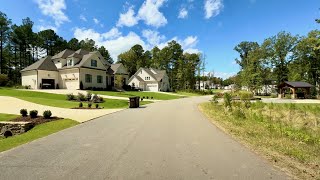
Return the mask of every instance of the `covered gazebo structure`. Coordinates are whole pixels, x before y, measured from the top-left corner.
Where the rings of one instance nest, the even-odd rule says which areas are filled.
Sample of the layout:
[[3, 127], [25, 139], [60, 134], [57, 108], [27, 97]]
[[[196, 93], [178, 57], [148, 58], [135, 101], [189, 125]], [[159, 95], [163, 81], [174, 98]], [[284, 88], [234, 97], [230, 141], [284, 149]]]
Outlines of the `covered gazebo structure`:
[[311, 88], [314, 87], [314, 86], [306, 82], [296, 81], [285, 81], [278, 86], [279, 90], [279, 98], [284, 98], [287, 90], [289, 89], [290, 90], [290, 94], [292, 99], [303, 98], [303, 99], [311, 97], [310, 96]]

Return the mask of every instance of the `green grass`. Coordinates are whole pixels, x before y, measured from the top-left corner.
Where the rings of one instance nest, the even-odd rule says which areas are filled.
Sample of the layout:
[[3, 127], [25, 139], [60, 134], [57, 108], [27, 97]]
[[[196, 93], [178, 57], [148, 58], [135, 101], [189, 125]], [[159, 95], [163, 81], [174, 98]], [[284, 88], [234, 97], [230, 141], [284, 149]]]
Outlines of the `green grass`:
[[19, 116], [19, 115], [8, 114], [4, 114], [0, 113], [0, 121], [9, 121]]
[[300, 179], [320, 179], [320, 169], [316, 167], [320, 166], [320, 108], [318, 105], [300, 104], [267, 104], [259, 102], [250, 104], [246, 108], [244, 103], [238, 102], [233, 102], [231, 111], [224, 108], [223, 104], [205, 103], [200, 105], [200, 109], [216, 124], [227, 132], [233, 135], [253, 149], [266, 156], [271, 161], [278, 166], [288, 169], [296, 176]]
[[107, 91], [92, 91], [93, 94], [98, 94], [111, 96], [126, 97], [136, 96], [145, 97], [145, 100], [147, 100], [146, 97], [148, 96], [150, 100], [151, 98], [152, 96], [154, 100], [169, 100], [181, 98], [181, 96], [177, 96], [163, 93], [152, 92], [148, 92], [130, 91], [123, 92]]
[[[0, 91], [0, 96], [9, 96], [18, 98], [27, 101], [39, 104], [44, 105], [63, 108], [73, 108], [78, 107], [79, 103], [80, 102], [72, 101], [67, 101], [66, 99], [66, 95], [47, 93], [41, 92], [27, 91], [12, 89], [5, 89], [1, 88]], [[128, 107], [128, 102], [127, 100], [107, 99], [105, 97], [105, 101], [104, 103], [100, 103], [99, 106], [102, 107], [109, 109], [125, 108]], [[151, 102], [145, 102], [145, 101], [141, 103], [142, 105], [150, 103]], [[87, 103], [84, 103], [84, 106], [87, 106]]]
[[51, 134], [76, 125], [80, 123], [77, 122], [72, 120], [66, 119], [62, 120], [59, 120], [41, 124], [35, 127], [29, 131], [20, 135], [12, 136], [14, 137], [4, 138], [0, 139], [0, 152], [5, 151], [7, 150], [26, 143], [30, 142], [39, 138], [47, 136]]
[[195, 96], [202, 96], [200, 94], [196, 93], [181, 91], [177, 91], [176, 94], [177, 94], [190, 97]]

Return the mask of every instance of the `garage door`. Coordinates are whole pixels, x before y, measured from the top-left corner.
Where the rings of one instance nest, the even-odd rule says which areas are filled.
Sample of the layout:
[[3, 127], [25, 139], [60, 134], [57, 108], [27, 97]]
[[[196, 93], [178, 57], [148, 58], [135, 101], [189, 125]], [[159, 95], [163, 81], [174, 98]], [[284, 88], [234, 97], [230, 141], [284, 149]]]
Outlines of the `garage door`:
[[69, 81], [71, 80], [67, 81], [65, 81], [65, 83], [66, 87], [64, 88], [74, 90], [79, 89], [79, 85], [78, 81], [74, 80]]
[[157, 92], [158, 90], [158, 85], [156, 84], [147, 84], [146, 87], [147, 92], [148, 91]]
[[53, 79], [42, 79], [42, 89], [55, 89], [55, 80]]

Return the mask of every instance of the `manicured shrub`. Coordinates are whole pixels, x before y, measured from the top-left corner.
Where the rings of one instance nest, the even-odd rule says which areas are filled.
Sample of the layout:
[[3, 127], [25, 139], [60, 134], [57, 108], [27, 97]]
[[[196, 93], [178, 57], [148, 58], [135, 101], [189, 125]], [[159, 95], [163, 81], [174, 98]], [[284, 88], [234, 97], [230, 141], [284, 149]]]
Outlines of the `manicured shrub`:
[[52, 115], [52, 112], [49, 110], [47, 110], [43, 112], [43, 116], [45, 119], [49, 119]]
[[153, 97], [150, 98], [153, 99]]
[[87, 101], [91, 101], [92, 95], [92, 93], [91, 92], [87, 92], [87, 93], [86, 97]]
[[9, 80], [8, 76], [4, 74], [0, 74], [0, 86], [6, 86], [9, 81]]
[[82, 93], [78, 93], [77, 100], [80, 101], [86, 101], [86, 96], [83, 94]]
[[60, 89], [59, 86], [59, 84], [56, 84], [56, 89]]
[[29, 113], [31, 118], [37, 118], [38, 114], [38, 111], [36, 110], [31, 110]]
[[99, 104], [95, 104], [95, 106], [98, 110], [99, 107]]
[[21, 108], [20, 113], [23, 117], [26, 117], [28, 114], [27, 109], [22, 109]]
[[92, 107], [92, 103], [90, 101], [88, 104], [88, 108], [91, 108]]
[[67, 94], [66, 97], [67, 100], [70, 101], [75, 100], [75, 96], [72, 94]]
[[148, 99], [149, 99], [149, 96], [145, 97]]
[[83, 90], [84, 86], [83, 87], [83, 83], [84, 82], [80, 81], [80, 90]]
[[81, 101], [79, 104], [80, 109], [81, 108], [83, 107], [83, 103]]

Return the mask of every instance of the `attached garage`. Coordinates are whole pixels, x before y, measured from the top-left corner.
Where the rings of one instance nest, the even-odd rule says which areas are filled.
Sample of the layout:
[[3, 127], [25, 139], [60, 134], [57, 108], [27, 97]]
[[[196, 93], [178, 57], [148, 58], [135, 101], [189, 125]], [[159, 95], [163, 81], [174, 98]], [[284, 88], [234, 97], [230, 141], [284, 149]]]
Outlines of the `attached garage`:
[[55, 79], [42, 79], [41, 84], [42, 82], [42, 84], [41, 88], [44, 89], [55, 89]]
[[158, 92], [159, 91], [158, 88], [158, 84], [154, 83], [152, 84], [146, 84], [146, 91]]

